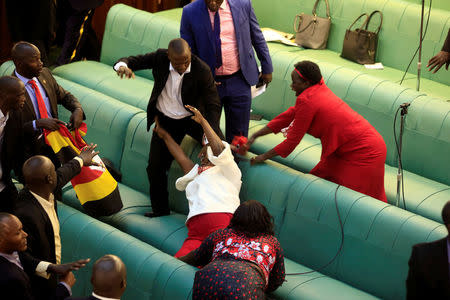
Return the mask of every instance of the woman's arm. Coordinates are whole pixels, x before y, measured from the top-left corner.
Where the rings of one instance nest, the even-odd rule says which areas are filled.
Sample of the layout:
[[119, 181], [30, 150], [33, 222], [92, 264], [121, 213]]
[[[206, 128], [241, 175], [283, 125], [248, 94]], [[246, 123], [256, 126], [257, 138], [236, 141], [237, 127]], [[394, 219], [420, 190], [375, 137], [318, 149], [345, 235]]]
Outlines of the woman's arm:
[[222, 151], [223, 151], [225, 147], [222, 142], [220, 138], [212, 128], [208, 122], [196, 108], [186, 104], [186, 108], [190, 110], [195, 115], [191, 117], [195, 122], [199, 123], [202, 127], [205, 135], [208, 140], [209, 145], [214, 155], [215, 156], [219, 156]]
[[162, 139], [163, 139], [169, 151], [180, 166], [185, 174], [189, 173], [190, 170], [194, 167], [194, 163], [188, 158], [180, 146], [176, 143], [168, 132], [160, 126], [157, 116], [155, 119], [155, 125], [154, 132]]

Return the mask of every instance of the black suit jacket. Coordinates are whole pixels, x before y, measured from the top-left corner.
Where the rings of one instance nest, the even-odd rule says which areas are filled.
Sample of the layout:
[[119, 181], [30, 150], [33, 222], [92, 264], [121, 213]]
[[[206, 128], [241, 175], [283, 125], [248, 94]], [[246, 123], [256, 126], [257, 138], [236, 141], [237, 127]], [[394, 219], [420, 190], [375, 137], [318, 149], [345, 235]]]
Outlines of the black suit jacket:
[[99, 298], [95, 297], [91, 295], [92, 296], [87, 297], [75, 298], [71, 297], [66, 300], [99, 300]]
[[[191, 68], [190, 73], [185, 74], [182, 83], [181, 94], [182, 100], [184, 105], [190, 105], [196, 107], [202, 114], [217, 134], [223, 139], [223, 135], [220, 129], [221, 102], [209, 66], [192, 53], [191, 60]], [[155, 81], [154, 85], [147, 109], [147, 130], [149, 130], [157, 111], [156, 104], [158, 98], [165, 86], [170, 72], [169, 68], [170, 63], [166, 49], [158, 49], [157, 51], [143, 55], [135, 56], [131, 56], [127, 58], [122, 58], [117, 62], [125, 62], [129, 68], [135, 71], [143, 69], [152, 69], [153, 76]]]
[[[0, 256], [0, 290], [2, 299], [9, 299], [32, 300], [36, 299], [33, 294], [29, 275], [34, 273], [37, 265], [39, 261], [23, 253], [19, 254], [23, 270], [3, 257]], [[64, 299], [70, 295], [68, 291], [63, 285], [58, 285], [54, 293], [47, 295], [46, 299]]]
[[450, 299], [450, 282], [449, 267], [447, 251], [447, 238], [445, 238], [434, 242], [418, 244], [413, 246], [412, 253], [409, 262], [409, 271], [406, 283], [407, 283], [407, 299]]
[[[46, 145], [40, 130], [34, 130], [33, 126], [33, 122], [37, 117], [31, 100], [27, 92], [25, 93], [26, 99], [25, 104], [22, 110], [18, 111], [12, 112], [5, 128], [6, 154], [11, 163], [12, 168], [21, 181], [23, 181], [21, 177], [22, 172], [21, 168], [26, 159], [34, 155], [41, 154], [47, 154], [49, 146]], [[67, 109], [72, 112], [77, 108], [82, 108], [80, 102], [70, 93], [61, 87], [56, 81], [49, 69], [44, 67], [38, 79], [45, 90], [51, 106], [51, 113], [54, 118], [58, 118], [58, 104], [62, 105]], [[12, 75], [15, 76], [15, 70]], [[53, 160], [55, 158], [49, 157]]]
[[[36, 198], [31, 194], [26, 186], [19, 194], [14, 210], [14, 214], [21, 220], [24, 230], [28, 235], [28, 247], [27, 252], [32, 256], [40, 260], [52, 263], [56, 263], [54, 236], [53, 228], [49, 217]], [[57, 169], [57, 185], [54, 191], [60, 191], [62, 187], [82, 170], [78, 161], [73, 159], [61, 167]], [[50, 294], [56, 287], [56, 276], [51, 276], [49, 280], [43, 278], [33, 274], [32, 279], [32, 286], [35, 295], [39, 295], [38, 299], [45, 299], [44, 296]], [[55, 194], [55, 200], [61, 200], [61, 195]], [[55, 201], [55, 209], [57, 212], [57, 201]]]
[[450, 27], [447, 35], [446, 40], [447, 41], [445, 41], [443, 46], [442, 51], [450, 52]]

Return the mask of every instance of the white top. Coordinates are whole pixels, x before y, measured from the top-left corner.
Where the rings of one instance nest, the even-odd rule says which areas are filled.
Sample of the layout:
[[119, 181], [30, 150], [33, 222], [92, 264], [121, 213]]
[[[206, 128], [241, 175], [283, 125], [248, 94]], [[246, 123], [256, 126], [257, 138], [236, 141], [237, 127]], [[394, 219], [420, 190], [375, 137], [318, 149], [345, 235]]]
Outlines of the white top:
[[96, 294], [93, 292], [92, 291], [92, 296], [101, 300], [121, 300], [118, 298], [111, 298], [100, 296]]
[[[185, 74], [190, 73], [191, 67], [190, 63], [188, 67], [184, 73], [180, 75], [173, 67], [171, 63], [169, 65], [169, 70], [170, 72], [164, 88], [161, 93], [158, 97], [156, 105], [157, 109], [165, 115], [170, 118], [175, 119], [181, 119], [191, 115], [193, 114], [186, 110], [182, 101], [181, 92], [182, 85], [183, 79]], [[122, 66], [128, 67], [126, 66], [128, 65], [124, 62], [119, 62], [113, 66], [116, 71]]]
[[176, 188], [180, 191], [185, 190], [189, 205], [189, 213], [186, 222], [190, 218], [197, 215], [207, 213], [233, 213], [240, 204], [239, 194], [242, 182], [241, 179], [242, 175], [240, 170], [234, 160], [229, 144], [223, 140], [225, 148], [219, 156], [214, 156], [210, 147], [208, 145], [207, 152], [208, 158], [215, 166], [208, 169], [198, 174], [199, 165], [197, 164], [184, 176], [177, 179], [176, 184]]
[[[0, 109], [0, 157], [1, 157], [1, 153], [3, 146], [2, 148], [4, 133], [4, 129], [7, 121], [9, 117], [9, 114], [6, 115], [6, 117]], [[5, 184], [2, 179], [3, 177], [3, 172], [1, 162], [1, 158], [0, 160], [0, 193], [5, 188]]]
[[55, 248], [56, 264], [60, 264], [61, 260], [61, 247], [60, 230], [60, 226], [59, 222], [54, 205], [54, 196], [52, 193], [48, 201], [35, 193], [31, 191], [30, 192], [37, 200], [47, 214], [50, 220], [53, 229], [54, 237]]

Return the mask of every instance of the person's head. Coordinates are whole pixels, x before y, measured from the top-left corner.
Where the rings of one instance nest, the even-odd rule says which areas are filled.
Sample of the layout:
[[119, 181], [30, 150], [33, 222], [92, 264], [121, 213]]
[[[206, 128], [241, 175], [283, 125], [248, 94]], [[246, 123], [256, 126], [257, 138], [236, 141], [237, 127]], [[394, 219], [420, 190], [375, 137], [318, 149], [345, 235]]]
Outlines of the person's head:
[[53, 192], [56, 186], [57, 182], [57, 176], [54, 165], [50, 159], [44, 156], [40, 155], [36, 155], [26, 160], [22, 168], [23, 176], [27, 187], [32, 191], [40, 190], [47, 192]]
[[26, 91], [23, 82], [17, 78], [12, 76], [2, 76], [0, 79], [0, 108], [4, 114], [8, 113], [9, 111], [22, 109], [26, 100], [25, 95]]
[[34, 77], [38, 77], [42, 71], [43, 65], [41, 59], [41, 55], [39, 50], [36, 46], [32, 44], [27, 42], [22, 41], [15, 44], [12, 49], [11, 53], [14, 64], [18, 73], [23, 76], [30, 79]]
[[269, 213], [264, 205], [259, 202], [255, 200], [249, 200], [244, 202], [236, 209], [230, 222], [229, 228], [233, 229], [244, 234], [249, 237], [256, 237], [262, 235], [274, 235], [274, 229], [273, 218]]
[[0, 212], [0, 253], [10, 254], [16, 251], [25, 251], [27, 248], [27, 233], [24, 232], [21, 221], [15, 216], [8, 213]]
[[447, 229], [450, 235], [450, 201], [448, 201], [444, 206], [442, 210], [442, 218], [443, 222]]
[[313, 62], [309, 61], [302, 61], [295, 64], [294, 69], [291, 74], [292, 83], [291, 84], [291, 89], [296, 92], [296, 96], [300, 95], [303, 91], [312, 86], [320, 82], [322, 78], [319, 66]]
[[205, 2], [208, 8], [211, 12], [215, 12], [218, 11], [220, 6], [222, 5], [223, 1], [224, 0], [205, 0]]
[[189, 66], [191, 62], [191, 50], [188, 43], [184, 39], [180, 38], [177, 38], [170, 41], [168, 47], [168, 57], [173, 67], [179, 74], [183, 74]]
[[94, 265], [92, 273], [91, 282], [93, 286], [93, 292], [100, 296], [119, 299], [125, 291], [127, 283], [126, 278], [126, 267], [120, 258], [114, 255], [105, 255], [97, 260]]

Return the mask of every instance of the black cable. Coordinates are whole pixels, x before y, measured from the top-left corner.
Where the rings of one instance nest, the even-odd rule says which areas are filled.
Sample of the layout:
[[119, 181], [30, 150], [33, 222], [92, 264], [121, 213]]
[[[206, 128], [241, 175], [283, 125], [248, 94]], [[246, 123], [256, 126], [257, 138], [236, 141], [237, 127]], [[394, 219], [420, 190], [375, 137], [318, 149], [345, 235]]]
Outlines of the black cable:
[[331, 264], [338, 256], [342, 250], [343, 249], [344, 241], [344, 230], [343, 225], [338, 206], [337, 197], [337, 192], [339, 188], [342, 185], [338, 185], [336, 188], [334, 196], [336, 209], [341, 231], [341, 241], [340, 246], [337, 252], [333, 258], [327, 263], [318, 269], [306, 272], [296, 273], [287, 273], [284, 275], [303, 275], [312, 273], [317, 272], [325, 268]]
[[398, 158], [398, 162], [401, 174], [402, 196], [402, 198], [405, 211], [406, 209], [406, 205], [404, 193], [404, 182], [403, 169], [401, 153], [398, 142], [397, 138], [396, 129], [396, 122], [399, 111], [403, 108], [402, 107], [401, 105], [397, 110], [395, 114], [393, 126], [394, 139], [395, 141]]
[[[420, 47], [420, 42], [419, 45], [416, 50], [405, 71], [399, 84], [401, 85], [414, 59], [415, 58]], [[428, 14], [425, 29], [421, 41], [422, 43], [426, 35], [428, 27], [430, 15], [431, 13], [432, 0], [430, 0]]]

